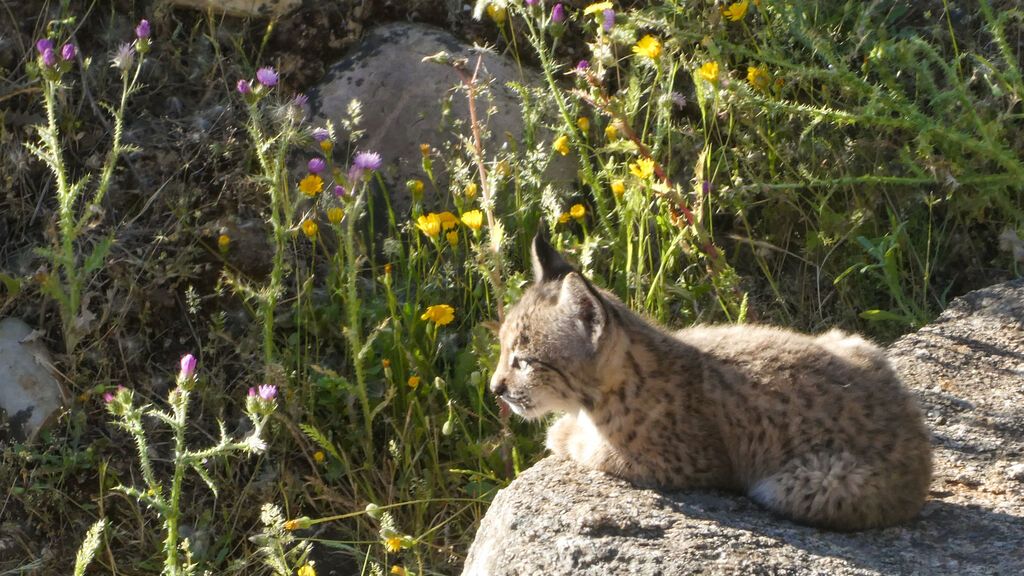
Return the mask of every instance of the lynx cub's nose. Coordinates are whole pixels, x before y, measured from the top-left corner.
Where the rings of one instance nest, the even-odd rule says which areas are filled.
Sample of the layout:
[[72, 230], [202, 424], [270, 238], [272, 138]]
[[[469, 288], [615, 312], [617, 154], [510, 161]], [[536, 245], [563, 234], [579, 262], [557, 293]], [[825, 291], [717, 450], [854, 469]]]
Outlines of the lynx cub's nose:
[[490, 386], [491, 391], [495, 396], [500, 397], [507, 391], [507, 387], [504, 378], [500, 377], [499, 375], [495, 374], [491, 381]]

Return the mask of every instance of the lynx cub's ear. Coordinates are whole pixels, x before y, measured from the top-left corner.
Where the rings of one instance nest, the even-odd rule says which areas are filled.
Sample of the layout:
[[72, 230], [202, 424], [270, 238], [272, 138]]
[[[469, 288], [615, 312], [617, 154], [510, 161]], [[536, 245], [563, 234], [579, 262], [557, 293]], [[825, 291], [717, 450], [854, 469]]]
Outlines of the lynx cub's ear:
[[542, 227], [533, 239], [531, 251], [534, 277], [535, 283], [542, 283], [560, 279], [573, 271], [571, 265], [549, 244]]
[[563, 277], [558, 305], [572, 318], [578, 323], [582, 331], [589, 339], [596, 351], [607, 321], [607, 313], [600, 297], [582, 276], [577, 272], [572, 272]]

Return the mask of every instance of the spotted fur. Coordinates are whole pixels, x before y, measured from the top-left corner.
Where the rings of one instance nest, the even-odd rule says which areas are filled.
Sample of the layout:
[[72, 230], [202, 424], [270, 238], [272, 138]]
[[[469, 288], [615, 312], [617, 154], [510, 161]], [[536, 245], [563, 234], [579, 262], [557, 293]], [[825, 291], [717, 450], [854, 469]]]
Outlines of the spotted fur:
[[501, 354], [490, 389], [522, 417], [535, 419], [551, 412], [565, 412], [548, 430], [547, 445], [553, 453], [644, 485], [672, 488], [710, 487], [740, 491], [762, 505], [796, 521], [838, 530], [854, 530], [892, 525], [912, 519], [924, 503], [931, 476], [931, 442], [918, 407], [877, 347], [858, 337], [835, 330], [816, 337], [767, 326], [699, 326], [670, 333], [635, 314], [611, 294], [592, 286], [539, 236], [534, 241], [534, 284], [508, 315], [500, 330]]

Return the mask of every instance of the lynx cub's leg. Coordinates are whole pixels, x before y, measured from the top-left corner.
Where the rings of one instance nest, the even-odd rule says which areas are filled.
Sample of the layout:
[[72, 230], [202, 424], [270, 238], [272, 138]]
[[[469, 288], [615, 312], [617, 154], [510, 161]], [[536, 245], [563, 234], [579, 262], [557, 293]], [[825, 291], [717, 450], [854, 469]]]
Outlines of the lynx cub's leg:
[[611, 454], [611, 448], [597, 430], [588, 416], [582, 412], [578, 414], [567, 414], [563, 416], [550, 426], [546, 438], [546, 446], [552, 453], [561, 457], [568, 458], [587, 466], [603, 470], [606, 469], [606, 463]]

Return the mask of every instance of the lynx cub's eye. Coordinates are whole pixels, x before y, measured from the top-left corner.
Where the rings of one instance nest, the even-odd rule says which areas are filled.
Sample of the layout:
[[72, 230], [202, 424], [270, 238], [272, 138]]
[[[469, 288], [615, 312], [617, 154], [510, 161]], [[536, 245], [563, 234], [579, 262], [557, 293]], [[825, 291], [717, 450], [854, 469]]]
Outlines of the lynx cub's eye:
[[524, 358], [520, 357], [514, 353], [510, 359], [510, 367], [515, 370], [519, 370], [529, 368], [530, 364], [530, 358]]

